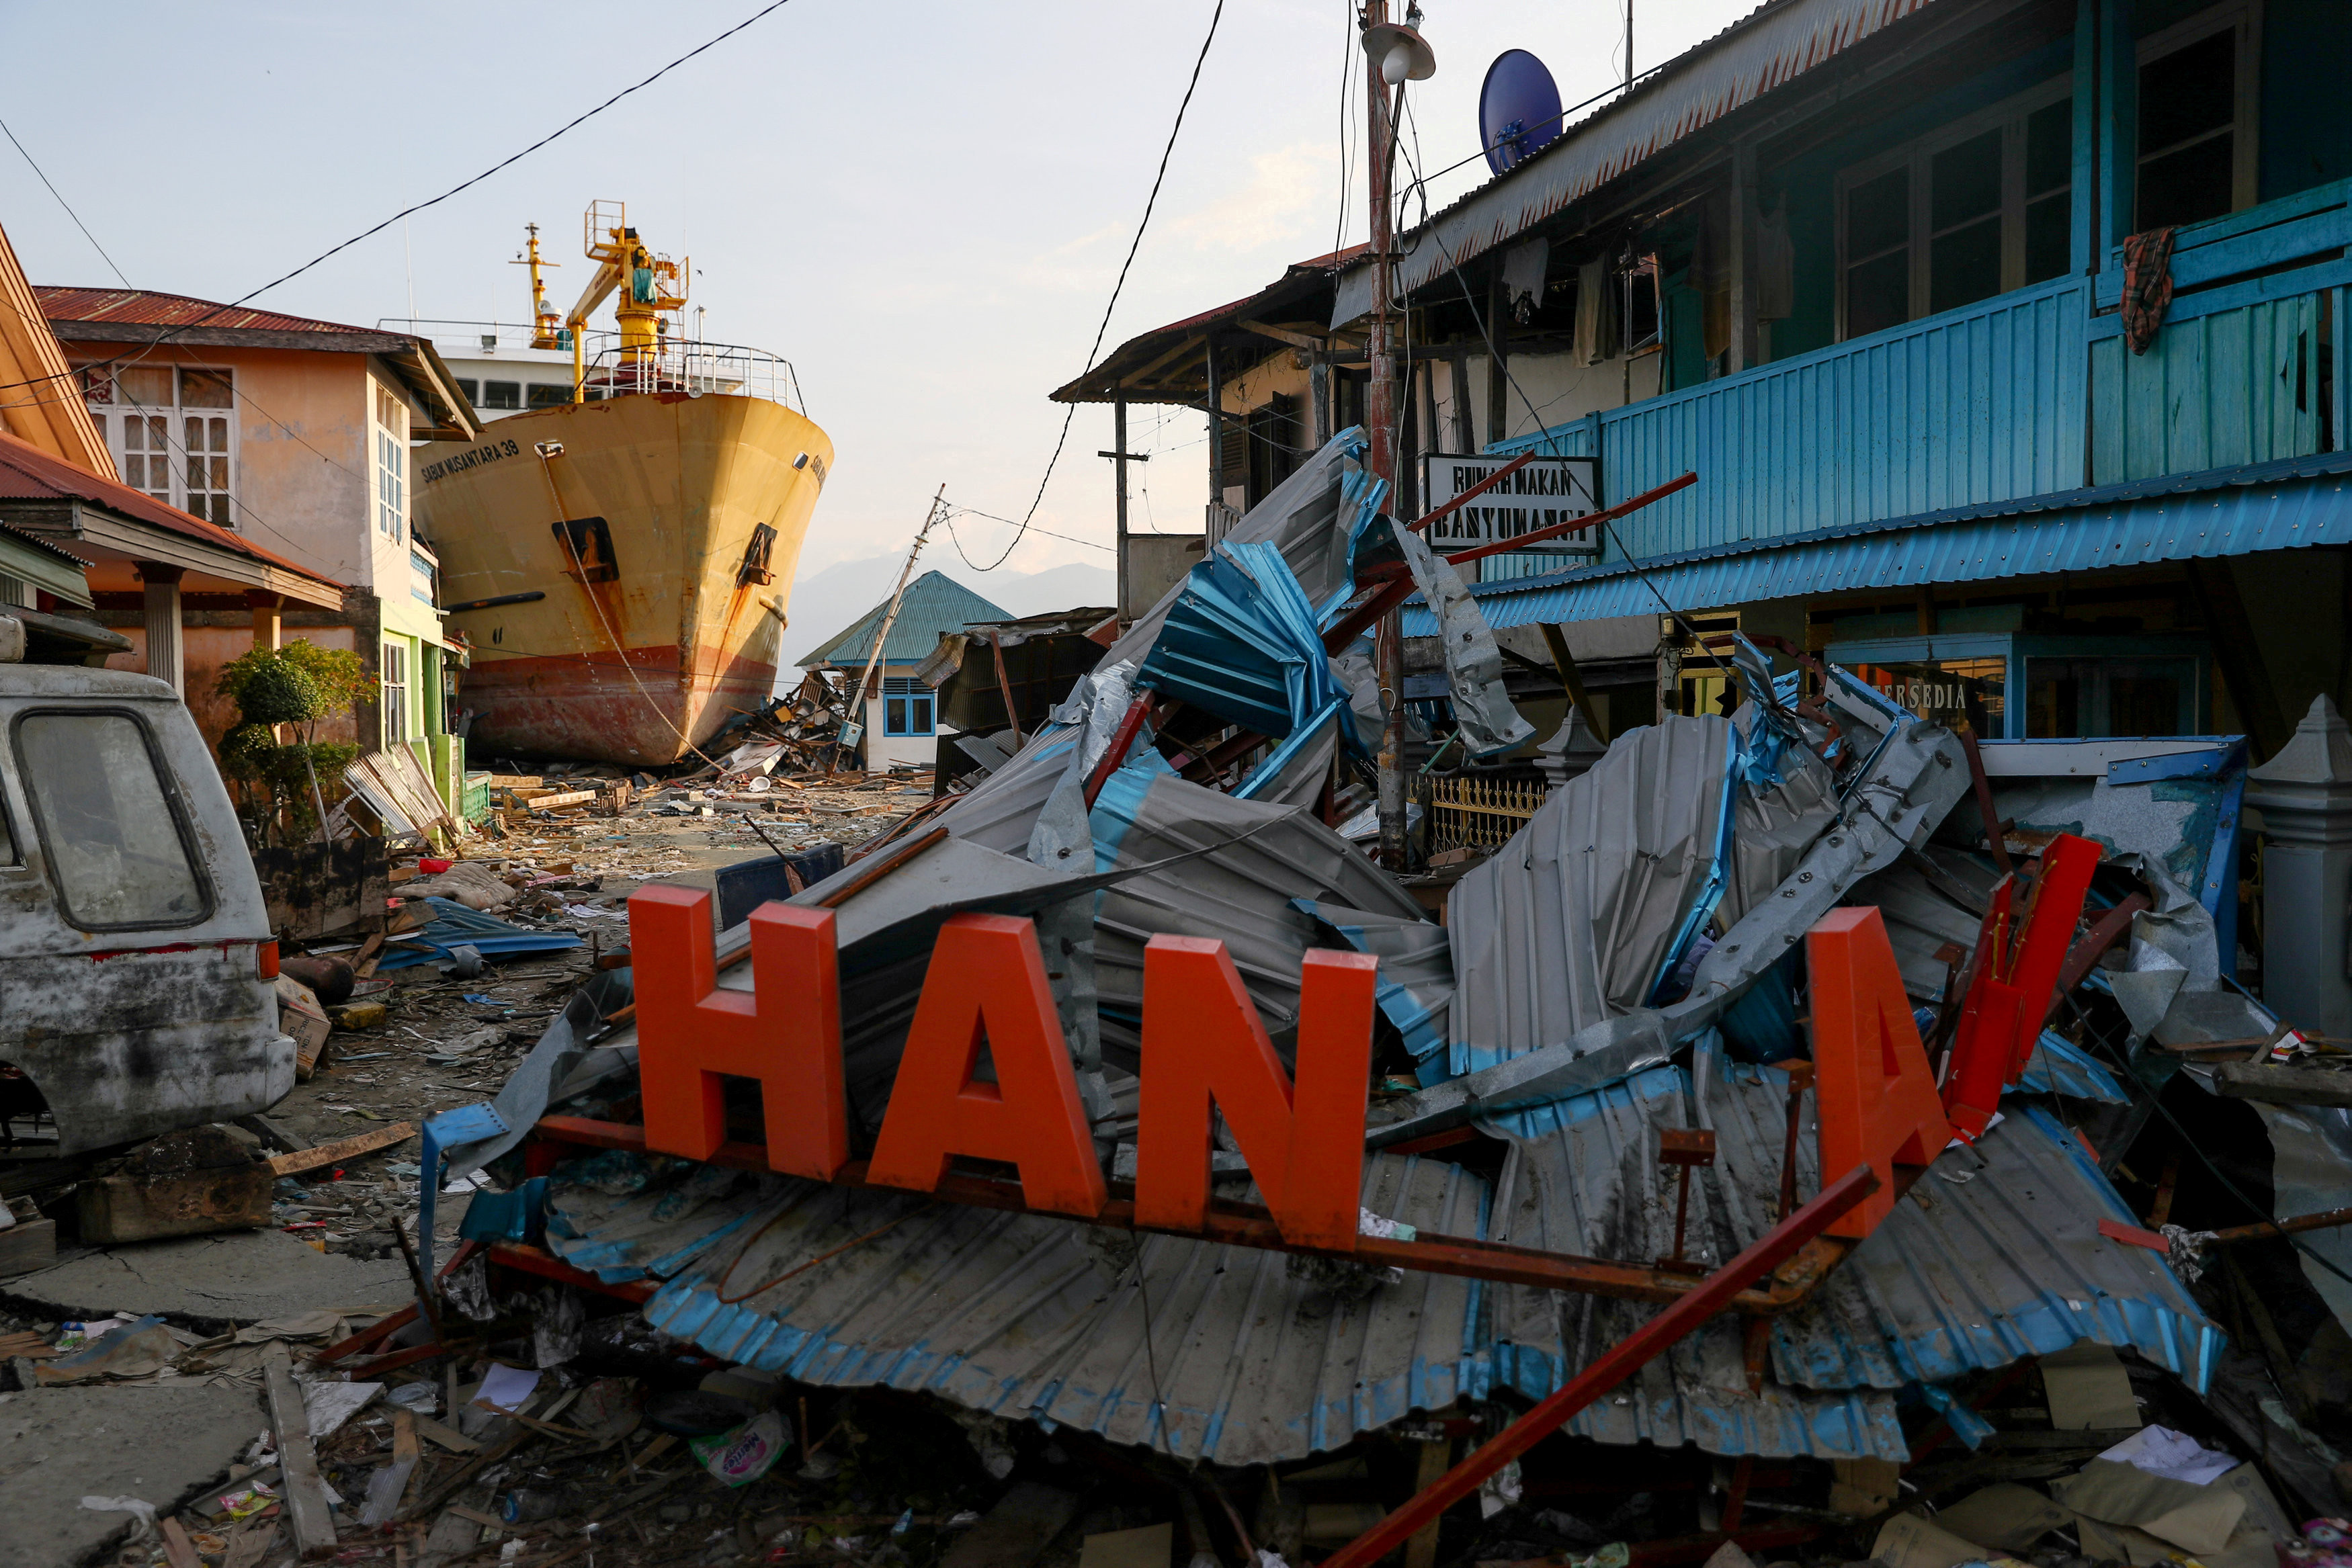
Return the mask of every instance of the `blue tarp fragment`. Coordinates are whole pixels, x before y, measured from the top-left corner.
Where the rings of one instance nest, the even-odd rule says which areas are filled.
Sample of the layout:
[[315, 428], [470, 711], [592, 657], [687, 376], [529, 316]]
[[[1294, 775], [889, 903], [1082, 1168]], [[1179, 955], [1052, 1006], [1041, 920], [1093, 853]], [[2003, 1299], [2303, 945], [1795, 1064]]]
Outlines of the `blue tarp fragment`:
[[430, 895], [425, 901], [435, 913], [431, 922], [403, 939], [428, 944], [430, 952], [410, 947], [389, 949], [377, 965], [381, 972], [447, 958], [455, 946], [472, 946], [486, 957], [569, 949], [584, 946], [577, 936], [562, 932], [539, 931], [509, 924], [455, 902]]

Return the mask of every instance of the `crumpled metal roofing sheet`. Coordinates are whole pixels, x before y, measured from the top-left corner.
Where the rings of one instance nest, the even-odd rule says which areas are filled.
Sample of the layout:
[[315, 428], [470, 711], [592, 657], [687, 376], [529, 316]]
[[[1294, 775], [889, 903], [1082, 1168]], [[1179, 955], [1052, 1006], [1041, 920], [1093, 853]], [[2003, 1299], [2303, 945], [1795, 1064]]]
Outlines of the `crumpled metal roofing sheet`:
[[2109, 1069], [2087, 1053], [2051, 1030], [2042, 1032], [2014, 1092], [2054, 1095], [2111, 1104], [2128, 1104], [2131, 1099]]
[[1228, 722], [1280, 739], [1344, 698], [1323, 647], [1315, 611], [1276, 546], [1269, 541], [1219, 545], [1202, 563], [1191, 569], [1150, 651], [1141, 661], [1139, 684], [1182, 699]]
[[1670, 716], [1622, 737], [1591, 769], [1557, 789], [1502, 849], [1457, 882], [1448, 897], [1447, 922], [1458, 988], [1449, 1022], [1454, 1072], [1467, 1072], [1570, 1038], [1581, 1029], [1645, 1004], [1714, 862], [1724, 813], [1732, 725], [1720, 717]]
[[[1506, 243], [1609, 181], [1785, 83], [1836, 57], [1901, 18], [1927, 8], [1933, 0], [1782, 0], [1764, 6], [1667, 65], [1654, 78], [1564, 131], [1555, 142], [1506, 174], [1482, 186], [1401, 238], [1394, 284], [1400, 296], [1422, 287], [1449, 267]], [[1331, 324], [1339, 327], [1369, 312], [1373, 305], [1370, 267], [1359, 264], [1340, 276]]]
[[[663, 1282], [643, 1313], [656, 1326], [726, 1360], [834, 1386], [880, 1384], [938, 1394], [974, 1409], [1079, 1427], [1114, 1441], [1231, 1465], [1275, 1462], [1337, 1447], [1417, 1409], [1441, 1408], [1479, 1387], [1478, 1282], [1417, 1272], [1354, 1303], [1286, 1272], [1287, 1255], [1165, 1237], [1141, 1238], [1141, 1289], [1131, 1236], [1070, 1220], [938, 1204], [919, 1197], [605, 1154], [560, 1168], [550, 1185], [549, 1245], [562, 1258], [611, 1281], [650, 1277]], [[1483, 1235], [1486, 1186], [1462, 1166], [1377, 1155], [1368, 1159], [1363, 1205], [1384, 1216], [1446, 1235]]]
[[1097, 909], [1096, 980], [1103, 1009], [1133, 1019], [1140, 1011], [1143, 945], [1159, 933], [1223, 939], [1277, 1048], [1287, 1056], [1295, 1031], [1301, 962], [1319, 938], [1314, 921], [1294, 901], [1328, 900], [1349, 908], [1410, 920], [1422, 915], [1411, 896], [1306, 809], [1236, 799], [1177, 778], [1154, 752], [1112, 774], [1090, 815], [1097, 870], [1106, 873], [1205, 849], [1207, 852], [1164, 871], [1148, 873], [1105, 891]]
[[[1858, 524], [1766, 541], [1743, 541], [1538, 578], [1507, 580], [1473, 590], [1491, 627], [1505, 627], [1654, 612], [1658, 594], [1685, 611], [1869, 588], [1888, 590], [1927, 583], [1988, 580], [2352, 542], [2352, 454], [2333, 454], [2161, 480], [2047, 495]], [[1415, 602], [1403, 612], [1406, 636], [1433, 636], [1437, 623], [1426, 605]]]
[[[2002, 1121], [1972, 1149], [1948, 1151], [1806, 1307], [1774, 1321], [1773, 1376], [1790, 1386], [1829, 1392], [1933, 1384], [2087, 1340], [2131, 1348], [2202, 1390], [2224, 1342], [2158, 1254], [2101, 1237], [2100, 1218], [2137, 1223], [2075, 1138], [2042, 1108], [2012, 1098]], [[1717, 1164], [1692, 1182], [1689, 1252], [1703, 1260], [1722, 1260], [1768, 1229], [1776, 1208], [1786, 1129], [1786, 1074], [1730, 1062], [1714, 1052], [1705, 1124], [1698, 1122], [1688, 1073], [1671, 1066], [1528, 1113], [1542, 1133], [1517, 1142], [1499, 1178], [1493, 1214], [1498, 1241], [1621, 1258], [1670, 1249], [1675, 1185], [1657, 1158], [1656, 1128], [1711, 1124], [1717, 1134]], [[1562, 1318], [1538, 1294], [1501, 1287], [1493, 1295], [1498, 1368], [1508, 1356], [1519, 1387], [1538, 1395], [1564, 1364], [1579, 1366], [1639, 1320], [1599, 1323]], [[1817, 1133], [1809, 1092], [1799, 1129], [1800, 1192], [1818, 1190]], [[1716, 1420], [1733, 1425], [1760, 1418], [1741, 1381], [1716, 1400]], [[1686, 1356], [1695, 1364], [1727, 1354], [1703, 1332]]]
[[[1295, 905], [1330, 929], [1357, 951], [1373, 955], [1381, 961], [1375, 989], [1378, 1004], [1416, 1061], [1427, 1062], [1442, 1051], [1447, 1041], [1446, 1021], [1455, 986], [1448, 928], [1427, 919], [1364, 912], [1325, 902], [1299, 898]], [[1439, 1061], [1424, 1070], [1424, 1083], [1446, 1075], [1444, 1064]]]

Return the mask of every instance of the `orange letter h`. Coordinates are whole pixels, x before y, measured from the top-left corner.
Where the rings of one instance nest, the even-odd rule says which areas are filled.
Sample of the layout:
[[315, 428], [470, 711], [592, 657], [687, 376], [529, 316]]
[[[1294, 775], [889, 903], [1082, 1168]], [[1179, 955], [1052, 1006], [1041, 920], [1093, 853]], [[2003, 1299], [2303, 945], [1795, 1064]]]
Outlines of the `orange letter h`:
[[648, 1148], [697, 1160], [709, 1160], [727, 1139], [721, 1076], [756, 1079], [761, 1086], [768, 1165], [777, 1172], [824, 1180], [835, 1178], [850, 1158], [839, 1025], [838, 979], [833, 914], [771, 901], [755, 911], [750, 920], [753, 989], [748, 992], [718, 988], [709, 894], [682, 888], [649, 885], [633, 894], [628, 902], [645, 1128]]

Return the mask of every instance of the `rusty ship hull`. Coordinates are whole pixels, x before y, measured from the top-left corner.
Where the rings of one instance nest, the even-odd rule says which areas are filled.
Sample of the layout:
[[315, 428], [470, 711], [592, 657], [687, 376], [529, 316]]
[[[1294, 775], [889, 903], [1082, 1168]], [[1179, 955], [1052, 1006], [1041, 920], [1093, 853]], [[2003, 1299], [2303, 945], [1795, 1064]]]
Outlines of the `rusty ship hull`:
[[654, 392], [530, 411], [497, 421], [474, 443], [433, 443], [415, 454], [418, 522], [442, 562], [441, 601], [472, 649], [455, 706], [473, 714], [467, 745], [474, 755], [589, 760], [659, 768], [687, 758], [737, 712], [758, 706], [771, 695], [791, 579], [834, 449], [822, 428], [781, 403], [752, 396]]

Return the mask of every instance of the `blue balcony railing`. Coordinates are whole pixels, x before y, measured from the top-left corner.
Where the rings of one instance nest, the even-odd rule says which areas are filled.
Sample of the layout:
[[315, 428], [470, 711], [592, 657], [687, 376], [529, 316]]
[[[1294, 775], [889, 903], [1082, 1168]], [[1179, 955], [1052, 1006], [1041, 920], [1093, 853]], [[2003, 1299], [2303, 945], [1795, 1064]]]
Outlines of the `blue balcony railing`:
[[[1538, 449], [1600, 457], [1603, 499], [1614, 502], [1695, 469], [1701, 482], [1622, 521], [1602, 559], [1642, 559], [2114, 483], [2299, 456], [2344, 444], [2342, 418], [2327, 403], [2344, 395], [2345, 294], [2352, 283], [2352, 182], [2337, 183], [2179, 232], [2172, 268], [2176, 293], [2162, 329], [2145, 355], [2130, 355], [2120, 333], [2121, 255], [2093, 278], [2061, 278], [1495, 445], [1497, 454]], [[1558, 557], [1498, 558], [1499, 574], [1558, 570]]]

